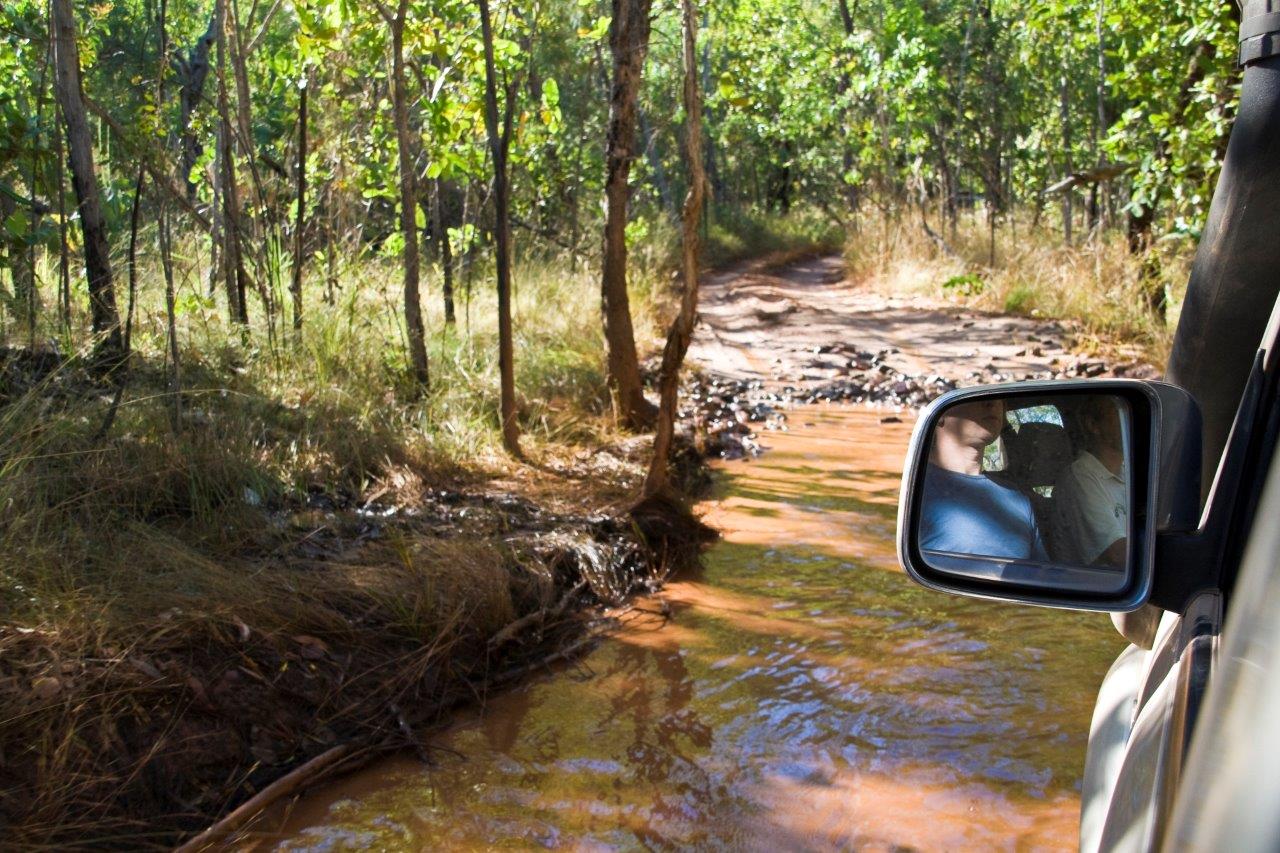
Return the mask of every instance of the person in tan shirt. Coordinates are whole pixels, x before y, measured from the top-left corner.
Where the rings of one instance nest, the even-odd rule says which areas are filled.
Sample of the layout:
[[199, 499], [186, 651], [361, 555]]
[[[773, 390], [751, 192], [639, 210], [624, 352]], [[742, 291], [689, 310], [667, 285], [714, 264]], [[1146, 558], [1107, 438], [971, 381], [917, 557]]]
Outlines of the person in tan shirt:
[[1078, 413], [1086, 446], [1077, 456], [1054, 489], [1055, 523], [1058, 541], [1074, 552], [1070, 556], [1082, 565], [1123, 566], [1126, 558], [1129, 531], [1127, 474], [1125, 468], [1121, 413], [1116, 403], [1106, 396], [1089, 397]]

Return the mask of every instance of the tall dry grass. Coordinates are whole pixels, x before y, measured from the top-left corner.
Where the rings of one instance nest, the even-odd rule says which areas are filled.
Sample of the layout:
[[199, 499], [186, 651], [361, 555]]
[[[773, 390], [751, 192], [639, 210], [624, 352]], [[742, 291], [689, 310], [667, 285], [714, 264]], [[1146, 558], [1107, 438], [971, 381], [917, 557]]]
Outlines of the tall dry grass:
[[[289, 417], [237, 392], [201, 409], [175, 437], [164, 419], [141, 404], [120, 416], [117, 433], [96, 438], [105, 403], [96, 397], [91, 379], [68, 367], [4, 407], [0, 420], [0, 786], [0, 830], [14, 847], [166, 846], [286, 768], [340, 740], [376, 739], [398, 730], [400, 709], [422, 722], [509, 659], [489, 655], [486, 640], [520, 614], [550, 606], [576, 578], [552, 570], [508, 543], [499, 529], [463, 525], [443, 536], [412, 523], [374, 525], [352, 508], [330, 512], [294, 494], [279, 465], [332, 454], [322, 465], [342, 465], [352, 481], [381, 475], [340, 454], [392, 448], [391, 438], [356, 434], [338, 442], [342, 424], [329, 424], [305, 455], [292, 448]], [[420, 490], [432, 468], [421, 468], [403, 447], [404, 462], [375, 457], [390, 485]], [[413, 510], [413, 497], [385, 493], [385, 506]], [[323, 484], [340, 500], [341, 486]]]
[[[102, 433], [116, 388], [72, 359], [50, 371], [48, 354], [9, 348], [0, 357], [0, 831], [19, 845], [165, 846], [289, 767], [335, 742], [385, 737], [408, 719], [419, 723], [532, 650], [517, 642], [491, 654], [486, 641], [519, 617], [551, 606], [581, 578], [529, 544], [513, 544], [505, 512], [460, 505], [458, 523], [420, 521], [415, 513], [440, 507], [431, 490], [456, 490], [512, 470], [498, 451], [495, 302], [480, 258], [456, 328], [445, 328], [438, 297], [427, 300], [433, 384], [425, 395], [406, 383], [395, 261], [373, 258], [343, 266], [333, 306], [318, 282], [308, 289], [304, 332], [266, 331], [258, 311], [249, 337], [227, 323], [222, 308], [200, 292], [200, 266], [184, 257], [180, 267], [181, 427], [172, 430], [164, 364], [164, 325], [155, 270], [146, 266], [134, 329], [135, 359], [111, 429]], [[534, 453], [544, 457], [617, 436], [608, 418], [594, 271], [541, 259], [518, 267], [515, 306], [522, 423]], [[654, 336], [659, 291], [636, 286], [640, 333]], [[573, 611], [544, 633], [547, 644], [574, 630]], [[607, 501], [610, 483], [570, 484]], [[374, 516], [359, 510], [368, 498], [377, 498]]]
[[[887, 294], [910, 294], [950, 300], [980, 309], [1069, 321], [1076, 329], [1077, 344], [1086, 348], [1117, 347], [1158, 365], [1165, 363], [1182, 301], [1194, 246], [1184, 241], [1157, 242], [1148, 260], [1130, 253], [1125, 233], [1113, 228], [1066, 246], [1060, 230], [1048, 223], [1035, 226], [1023, 213], [1007, 219], [997, 228], [994, 265], [991, 261], [989, 231], [981, 210], [962, 216], [954, 235], [935, 219], [929, 222], [936, 237], [929, 236], [917, 215], [863, 220], [858, 231], [848, 236], [844, 251], [852, 278], [866, 286]], [[1152, 294], [1162, 294], [1166, 305], [1163, 317], [1152, 305]]]

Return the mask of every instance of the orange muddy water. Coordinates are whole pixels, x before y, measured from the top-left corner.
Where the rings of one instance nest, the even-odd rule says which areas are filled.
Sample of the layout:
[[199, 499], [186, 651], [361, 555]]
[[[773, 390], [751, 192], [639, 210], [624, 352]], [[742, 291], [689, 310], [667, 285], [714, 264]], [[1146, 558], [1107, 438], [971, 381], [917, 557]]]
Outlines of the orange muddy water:
[[791, 411], [789, 432], [763, 435], [769, 451], [759, 460], [724, 464], [705, 516], [725, 537], [706, 553], [704, 572], [669, 585], [626, 617], [624, 627], [576, 664], [528, 682], [462, 718], [434, 740], [435, 767], [408, 756], [388, 760], [308, 794], [247, 846], [278, 850], [554, 848], [561, 849], [903, 850], [1072, 849], [1076, 846], [1080, 780], [1093, 694], [1122, 642], [1102, 617], [955, 599], [914, 586], [896, 566], [893, 542], [899, 475], [911, 424], [881, 424], [882, 411], [814, 408]]

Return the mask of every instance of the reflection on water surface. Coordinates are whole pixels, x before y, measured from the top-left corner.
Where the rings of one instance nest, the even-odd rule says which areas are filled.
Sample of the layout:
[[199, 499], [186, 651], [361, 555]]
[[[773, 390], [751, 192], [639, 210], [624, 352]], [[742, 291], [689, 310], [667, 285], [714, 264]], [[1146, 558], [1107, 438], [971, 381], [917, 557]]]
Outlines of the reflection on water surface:
[[893, 545], [898, 479], [910, 425], [881, 423], [875, 412], [811, 408], [791, 414], [792, 432], [768, 435], [770, 451], [760, 460], [727, 464], [706, 518], [726, 535], [707, 555], [705, 573], [671, 585], [631, 617], [626, 628], [576, 665], [499, 697], [443, 734], [433, 769], [407, 757], [391, 759], [313, 793], [292, 809], [281, 832], [258, 837], [261, 849], [304, 850], [542, 847], [581, 850], [694, 847], [718, 849], [1074, 849], [1079, 783], [1093, 693], [1121, 644], [1104, 617], [967, 601], [917, 588], [896, 568]]

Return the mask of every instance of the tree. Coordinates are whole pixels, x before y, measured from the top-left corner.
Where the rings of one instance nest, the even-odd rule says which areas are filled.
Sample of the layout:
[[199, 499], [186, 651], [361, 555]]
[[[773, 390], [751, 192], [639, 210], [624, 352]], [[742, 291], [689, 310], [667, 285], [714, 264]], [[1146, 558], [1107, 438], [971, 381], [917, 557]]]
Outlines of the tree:
[[445, 321], [448, 326], [456, 325], [456, 316], [454, 295], [452, 250], [450, 245], [449, 228], [444, 212], [442, 179], [437, 178], [433, 180], [430, 200], [431, 208], [430, 220], [433, 238], [441, 268], [442, 278], [442, 293]]
[[306, 201], [307, 122], [308, 92], [308, 74], [305, 68], [299, 85], [298, 118], [298, 145], [295, 170], [296, 190], [296, 207], [294, 233], [294, 252], [292, 278], [290, 290], [293, 308], [293, 326], [296, 332], [301, 330], [303, 321], [303, 306], [302, 291], [305, 243], [304, 236]]
[[414, 152], [409, 123], [404, 56], [404, 38], [409, 0], [400, 0], [394, 13], [380, 2], [379, 9], [390, 30], [392, 57], [392, 94], [399, 172], [400, 196], [400, 221], [403, 240], [403, 292], [410, 361], [410, 373], [415, 383], [424, 390], [429, 384], [429, 378], [424, 326], [419, 295], [419, 280], [420, 274], [417, 223], [418, 208], [416, 186], [416, 173], [413, 162]]
[[502, 438], [505, 449], [514, 456], [521, 457], [514, 385], [514, 361], [511, 310], [511, 240], [508, 153], [513, 123], [515, 88], [508, 79], [505, 86], [504, 110], [500, 130], [497, 97], [497, 74], [494, 56], [494, 41], [488, 0], [478, 0], [480, 12], [484, 53], [485, 77], [485, 121], [493, 165], [494, 182], [495, 242], [498, 305], [500, 394], [500, 411]]
[[222, 226], [220, 230], [221, 246], [222, 274], [227, 293], [228, 311], [231, 320], [243, 326], [248, 325], [247, 292], [247, 272], [244, 266], [239, 194], [235, 163], [235, 134], [231, 121], [226, 77], [228, 55], [227, 0], [216, 0], [215, 17], [217, 24], [217, 96], [218, 124], [216, 177], [218, 188], [215, 194], [221, 200], [220, 209]]
[[55, 73], [57, 97], [63, 114], [73, 186], [76, 195], [84, 244], [84, 257], [88, 283], [92, 329], [97, 337], [96, 354], [106, 363], [118, 362], [125, 356], [116, 302], [105, 219], [103, 215], [89, 129], [83, 97], [75, 20], [70, 0], [51, 0], [55, 47]]
[[604, 227], [601, 295], [603, 324], [607, 346], [608, 381], [615, 411], [629, 429], [645, 429], [653, 423], [657, 410], [644, 396], [634, 338], [627, 285], [627, 259], [626, 228], [628, 217], [629, 178], [635, 154], [638, 95], [650, 32], [650, 0], [613, 0], [610, 35], [613, 69], [606, 148], [606, 217]]
[[200, 157], [202, 150], [199, 140], [192, 127], [193, 117], [201, 102], [210, 65], [209, 53], [217, 38], [220, 4], [215, 3], [215, 11], [211, 16], [206, 30], [185, 53], [175, 52], [173, 63], [180, 82], [180, 106], [179, 133], [181, 141], [179, 163], [179, 177], [186, 188], [188, 198], [195, 199], [196, 185], [190, 178], [191, 172]]
[[685, 149], [689, 186], [682, 212], [682, 255], [681, 270], [684, 287], [679, 312], [671, 325], [664, 348], [659, 380], [660, 400], [652, 458], [643, 486], [643, 498], [652, 498], [670, 490], [669, 461], [678, 402], [679, 373], [691, 339], [697, 316], [698, 284], [699, 226], [702, 214], [706, 182], [702, 154], [701, 101], [699, 92], [696, 62], [697, 24], [693, 0], [681, 0], [683, 70], [683, 104], [686, 124]]

